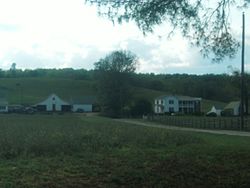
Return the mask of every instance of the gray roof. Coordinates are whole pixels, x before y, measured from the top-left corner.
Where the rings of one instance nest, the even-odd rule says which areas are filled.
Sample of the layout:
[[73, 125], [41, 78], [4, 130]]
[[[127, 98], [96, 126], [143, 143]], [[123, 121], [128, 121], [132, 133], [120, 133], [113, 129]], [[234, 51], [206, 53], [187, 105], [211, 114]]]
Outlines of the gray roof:
[[195, 97], [186, 96], [176, 95], [163, 95], [156, 98], [157, 99], [165, 99], [163, 98], [171, 96], [177, 98], [178, 100], [189, 101], [197, 100], [201, 100], [201, 98]]
[[231, 109], [238, 108], [240, 105], [240, 101], [234, 101], [230, 102], [230, 103], [226, 105], [224, 109]]
[[82, 96], [84, 97], [79, 98], [81, 97], [77, 98], [72, 98], [71, 100], [71, 104], [93, 104], [97, 102], [97, 97], [95, 96]]
[[175, 97], [179, 100], [191, 101], [196, 100], [200, 100], [202, 99], [197, 97], [183, 96], [177, 96]]

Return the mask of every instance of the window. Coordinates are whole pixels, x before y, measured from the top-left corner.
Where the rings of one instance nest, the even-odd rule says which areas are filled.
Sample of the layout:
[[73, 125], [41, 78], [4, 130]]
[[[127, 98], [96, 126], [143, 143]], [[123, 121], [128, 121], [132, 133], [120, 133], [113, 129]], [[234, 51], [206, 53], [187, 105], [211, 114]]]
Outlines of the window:
[[173, 107], [169, 107], [169, 112], [174, 112], [174, 108]]
[[6, 106], [0, 106], [0, 110], [6, 110]]
[[169, 100], [169, 104], [174, 104], [174, 100]]

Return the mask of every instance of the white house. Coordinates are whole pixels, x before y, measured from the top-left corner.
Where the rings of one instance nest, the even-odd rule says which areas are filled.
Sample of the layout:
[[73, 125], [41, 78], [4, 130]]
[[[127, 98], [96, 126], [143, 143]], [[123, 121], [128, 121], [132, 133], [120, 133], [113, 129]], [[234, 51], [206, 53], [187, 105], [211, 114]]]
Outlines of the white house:
[[169, 95], [165, 95], [163, 96], [157, 97], [154, 102], [154, 111], [156, 114], [171, 113], [196, 113], [201, 111], [201, 98], [196, 98], [187, 96]]
[[4, 99], [0, 99], [0, 113], [4, 113], [8, 112], [8, 102]]
[[61, 99], [55, 94], [51, 94], [48, 98], [41, 102], [37, 104], [36, 105], [38, 111], [52, 111], [50, 112], [59, 111], [71, 111], [71, 105], [67, 102]]
[[72, 111], [75, 112], [92, 112], [93, 110], [93, 105], [96, 101], [96, 97], [92, 96], [85, 96], [79, 99], [73, 99], [71, 103], [72, 107]]

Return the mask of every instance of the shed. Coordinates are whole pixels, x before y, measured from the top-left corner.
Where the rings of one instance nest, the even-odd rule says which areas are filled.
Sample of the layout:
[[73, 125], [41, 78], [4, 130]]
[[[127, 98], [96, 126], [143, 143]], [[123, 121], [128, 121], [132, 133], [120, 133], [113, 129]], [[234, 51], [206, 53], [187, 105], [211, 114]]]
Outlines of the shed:
[[76, 98], [72, 99], [71, 103], [72, 107], [72, 111], [75, 112], [92, 112], [93, 110], [93, 104], [97, 103], [96, 102], [96, 97], [94, 96], [84, 96], [80, 98]]
[[51, 111], [49, 112], [60, 111], [58, 112], [62, 111], [66, 112], [67, 111], [71, 111], [71, 105], [67, 102], [58, 97], [56, 94], [51, 94], [48, 98], [41, 102], [37, 104], [36, 105], [38, 111]]

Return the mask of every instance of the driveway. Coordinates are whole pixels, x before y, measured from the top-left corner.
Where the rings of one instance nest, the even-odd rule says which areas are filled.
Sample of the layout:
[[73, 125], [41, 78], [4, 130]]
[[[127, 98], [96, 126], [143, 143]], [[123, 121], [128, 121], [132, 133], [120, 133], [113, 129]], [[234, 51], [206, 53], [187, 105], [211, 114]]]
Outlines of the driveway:
[[142, 126], [149, 127], [160, 128], [172, 130], [188, 131], [195, 132], [209, 133], [214, 134], [230, 135], [233, 136], [246, 136], [250, 137], [250, 132], [239, 131], [223, 130], [211, 130], [203, 129], [189, 128], [181, 127], [171, 126], [160, 124], [155, 123], [151, 122], [135, 120], [131, 119], [116, 119], [116, 121], [117, 121], [130, 124]]

